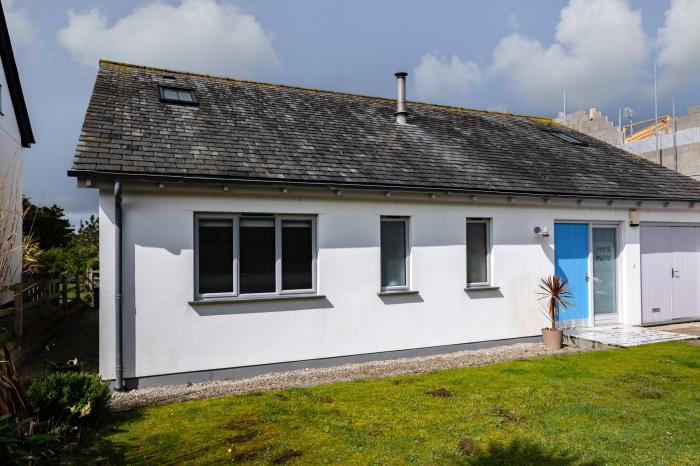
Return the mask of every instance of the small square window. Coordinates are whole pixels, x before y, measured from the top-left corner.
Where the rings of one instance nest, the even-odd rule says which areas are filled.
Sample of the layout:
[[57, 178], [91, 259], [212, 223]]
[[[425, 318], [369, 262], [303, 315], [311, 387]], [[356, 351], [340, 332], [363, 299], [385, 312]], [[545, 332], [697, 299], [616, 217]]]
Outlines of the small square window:
[[176, 88], [174, 87], [160, 86], [160, 97], [161, 101], [171, 103], [177, 103], [187, 105], [197, 105], [197, 100], [194, 91], [190, 89]]

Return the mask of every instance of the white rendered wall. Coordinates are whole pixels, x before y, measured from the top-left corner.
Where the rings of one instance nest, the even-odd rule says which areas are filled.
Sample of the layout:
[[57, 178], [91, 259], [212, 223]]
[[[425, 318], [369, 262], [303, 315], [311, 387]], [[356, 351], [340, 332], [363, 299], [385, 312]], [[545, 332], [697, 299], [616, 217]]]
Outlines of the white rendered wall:
[[[4, 71], [0, 65], [0, 97], [1, 101], [0, 108], [2, 112], [0, 116], [0, 182], [3, 186], [4, 191], [1, 208], [13, 213], [16, 217], [16, 243], [12, 251], [11, 268], [12, 269], [8, 282], [16, 282], [20, 280], [21, 262], [21, 242], [22, 238], [21, 219], [22, 208], [21, 204], [22, 180], [21, 137], [10, 96]], [[12, 299], [11, 295], [0, 296], [0, 304]], [[0, 283], [0, 285], [6, 285], [10, 283]]]
[[103, 377], [114, 378], [115, 350], [115, 243], [114, 216], [114, 201], [113, 192], [109, 190], [100, 190], [99, 199], [99, 267], [100, 271], [99, 322], [99, 368]]
[[[190, 194], [161, 191], [135, 193], [127, 184], [124, 193], [124, 377], [137, 377], [434, 346], [537, 335], [547, 322], [536, 295], [538, 278], [553, 273], [553, 239], [533, 235], [534, 226], [548, 226], [552, 232], [555, 220], [615, 222], [620, 225], [621, 239], [619, 261], [621, 321], [631, 324], [640, 323], [639, 228], [628, 226], [628, 208], [572, 206], [460, 203], [437, 200], [404, 202], [375, 195], [375, 199], [353, 199], [351, 195], [300, 198], [293, 195], [237, 195], [232, 193]], [[318, 292], [327, 299], [205, 305], [188, 305], [193, 298], [193, 214], [197, 212], [250, 212], [318, 214]], [[416, 296], [379, 297], [380, 276], [379, 223], [381, 215], [410, 216], [411, 258], [411, 287], [420, 293]], [[100, 345], [100, 371], [103, 377], [114, 378], [114, 262], [113, 195], [110, 187], [100, 192], [100, 260], [101, 272]], [[492, 280], [498, 291], [465, 292], [466, 269], [465, 248], [465, 219], [469, 217], [493, 218]], [[692, 210], [666, 212], [642, 210], [642, 221], [698, 222], [700, 215]]]

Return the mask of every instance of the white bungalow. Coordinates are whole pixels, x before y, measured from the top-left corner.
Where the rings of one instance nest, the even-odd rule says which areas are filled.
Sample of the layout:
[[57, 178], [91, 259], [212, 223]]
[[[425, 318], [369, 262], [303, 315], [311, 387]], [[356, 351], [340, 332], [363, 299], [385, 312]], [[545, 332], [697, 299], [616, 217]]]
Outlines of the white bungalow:
[[698, 271], [700, 264], [700, 183], [542, 118], [403, 101], [405, 73], [398, 73], [399, 99], [395, 100], [236, 80], [103, 61], [101, 65], [70, 174], [83, 186], [99, 189], [101, 290], [100, 329], [100, 373], [128, 387], [213, 379], [295, 368], [454, 350], [535, 339], [547, 322], [536, 296], [538, 278], [555, 273], [569, 280], [575, 295], [573, 308], [562, 315], [565, 325], [638, 324], [700, 318]]

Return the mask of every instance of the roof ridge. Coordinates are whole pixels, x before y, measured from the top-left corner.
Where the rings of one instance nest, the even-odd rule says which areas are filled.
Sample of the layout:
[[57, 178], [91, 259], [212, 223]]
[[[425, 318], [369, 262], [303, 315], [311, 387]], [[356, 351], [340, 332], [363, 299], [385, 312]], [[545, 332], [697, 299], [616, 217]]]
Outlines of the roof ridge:
[[[147, 71], [164, 72], [190, 76], [229, 81], [247, 84], [253, 84], [309, 92], [384, 101], [395, 102], [395, 100], [391, 98], [346, 92], [283, 84], [212, 75], [204, 73], [200, 73], [162, 68], [144, 65], [139, 65], [104, 59], [100, 59], [98, 64], [103, 65], [141, 69]], [[549, 123], [553, 123], [553, 118], [541, 116], [471, 108], [425, 102], [420, 101], [408, 100], [407, 103], [417, 105], [453, 111], [474, 112], [478, 113], [529, 119], [540, 122]]]

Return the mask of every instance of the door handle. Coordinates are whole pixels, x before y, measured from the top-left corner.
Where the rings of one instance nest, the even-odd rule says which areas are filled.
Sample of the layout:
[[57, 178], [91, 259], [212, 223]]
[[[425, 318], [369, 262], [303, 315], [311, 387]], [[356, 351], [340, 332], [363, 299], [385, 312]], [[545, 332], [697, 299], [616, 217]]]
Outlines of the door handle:
[[585, 280], [587, 283], [590, 279], [589, 273], [587, 271], [585, 274]]
[[672, 267], [671, 274], [672, 278], [680, 278], [680, 271], [673, 268]]

